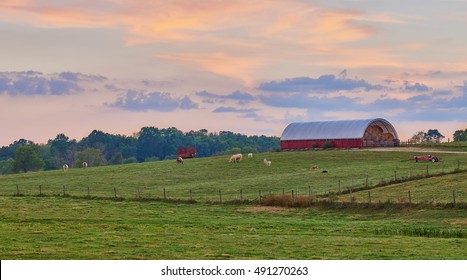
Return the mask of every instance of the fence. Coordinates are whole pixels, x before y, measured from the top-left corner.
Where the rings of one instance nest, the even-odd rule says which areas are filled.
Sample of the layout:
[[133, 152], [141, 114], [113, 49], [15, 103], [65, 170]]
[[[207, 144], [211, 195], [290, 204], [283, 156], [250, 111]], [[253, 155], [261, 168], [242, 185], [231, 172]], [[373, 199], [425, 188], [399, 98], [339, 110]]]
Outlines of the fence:
[[378, 202], [405, 203], [424, 203], [428, 202], [451, 203], [467, 203], [467, 187], [462, 182], [456, 186], [447, 186], [441, 189], [426, 191], [421, 187], [417, 186], [402, 190], [398, 193], [381, 191], [383, 186], [412, 181], [430, 177], [442, 176], [448, 174], [467, 172], [467, 169], [460, 169], [466, 164], [459, 161], [447, 168], [443, 162], [436, 165], [421, 165], [416, 168], [412, 166], [404, 169], [400, 168], [391, 172], [386, 172], [385, 176], [373, 175], [358, 176], [341, 178], [333, 175], [323, 184], [310, 183], [300, 186], [263, 186], [265, 187], [228, 189], [220, 187], [179, 189], [171, 187], [151, 186], [139, 186], [125, 187], [99, 184], [94, 186], [90, 181], [88, 185], [74, 185], [73, 183], [60, 185], [28, 185], [0, 186], [0, 195], [6, 196], [10, 195], [23, 196], [62, 196], [90, 198], [152, 200], [172, 200], [190, 202], [213, 202], [217, 203], [238, 202], [256, 202], [260, 203], [263, 198], [272, 195], [315, 198], [346, 202], [374, 203]]

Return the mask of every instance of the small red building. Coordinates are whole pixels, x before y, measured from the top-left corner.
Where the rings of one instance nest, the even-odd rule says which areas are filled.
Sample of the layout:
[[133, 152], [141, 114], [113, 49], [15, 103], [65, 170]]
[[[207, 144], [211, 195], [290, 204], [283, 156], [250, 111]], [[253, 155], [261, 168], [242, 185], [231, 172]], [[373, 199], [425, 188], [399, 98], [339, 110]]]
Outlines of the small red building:
[[376, 118], [378, 119], [354, 120], [330, 121], [316, 122], [291, 123], [285, 129], [281, 137], [280, 144], [281, 150], [307, 149], [318, 148], [322, 148], [324, 143], [331, 142], [334, 148], [352, 148], [375, 147], [390, 147], [399, 146], [399, 141], [397, 133], [394, 127], [386, 119]]
[[188, 147], [183, 147], [178, 149], [177, 152], [178, 156], [184, 158], [195, 158], [196, 156], [196, 147], [192, 146]]

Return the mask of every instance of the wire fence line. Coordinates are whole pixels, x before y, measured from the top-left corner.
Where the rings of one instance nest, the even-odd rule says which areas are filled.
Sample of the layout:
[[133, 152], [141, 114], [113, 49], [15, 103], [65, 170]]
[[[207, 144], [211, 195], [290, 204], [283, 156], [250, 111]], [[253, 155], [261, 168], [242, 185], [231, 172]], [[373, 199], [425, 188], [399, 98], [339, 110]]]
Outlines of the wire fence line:
[[[256, 201], [260, 202], [262, 198], [272, 195], [278, 195], [296, 197], [304, 197], [355, 202], [367, 202], [390, 201], [396, 203], [405, 203], [409, 201], [415, 203], [431, 201], [447, 203], [452, 202], [463, 203], [467, 202], [467, 187], [461, 187], [457, 189], [447, 188], [434, 192], [425, 192], [417, 188], [397, 193], [385, 193], [379, 192], [380, 187], [450, 174], [467, 172], [462, 167], [466, 166], [464, 162], [457, 161], [455, 165], [448, 168], [442, 163], [433, 166], [427, 165], [416, 168], [412, 167], [394, 170], [391, 176], [366, 175], [353, 178], [340, 178], [336, 176], [331, 176], [328, 181], [319, 185], [312, 182], [299, 186], [268, 186], [252, 188], [240, 187], [236, 189], [214, 188], [183, 188], [155, 186], [129, 187], [118, 187], [110, 185], [101, 184], [97, 186], [90, 182], [87, 186], [70, 184], [56, 185], [23, 185], [17, 184], [13, 186], [0, 185], [0, 196], [66, 196], [96, 198], [123, 199], [135, 199], [148, 200], [153, 199], [190, 201], [203, 202]], [[349, 200], [344, 196], [349, 195]]]
[[107, 195], [93, 196], [90, 188], [87, 194], [63, 187], [63, 192], [48, 192], [43, 186], [39, 187], [36, 193], [31, 190], [23, 193], [18, 185], [13, 196], [58, 197], [64, 197], [90, 199], [147, 201], [163, 201], [172, 202], [195, 203], [199, 202], [210, 203], [250, 203], [269, 205], [266, 200], [271, 197], [279, 197], [282, 201], [277, 204], [271, 204], [275, 206], [301, 207], [315, 203], [323, 202], [342, 203], [379, 204], [383, 203], [407, 205], [426, 204], [450, 204], [455, 205], [460, 204], [465, 206], [467, 203], [467, 192], [465, 189], [455, 190], [447, 190], [441, 191], [434, 197], [427, 195], [422, 192], [411, 191], [403, 192], [395, 192], [390, 195], [375, 194], [374, 189], [366, 191], [355, 192], [349, 191], [347, 195], [342, 195], [338, 196], [333, 193], [317, 196], [311, 193], [305, 194], [305, 190], [300, 191], [300, 189], [288, 190], [284, 188], [281, 190], [258, 191], [257, 193], [245, 192], [242, 188], [235, 195], [231, 192], [223, 192], [220, 190], [210, 195], [195, 196], [192, 189], [189, 190], [186, 196], [170, 196], [168, 192], [164, 189], [162, 194], [158, 196], [143, 195], [142, 193], [132, 196], [121, 196], [116, 187]]

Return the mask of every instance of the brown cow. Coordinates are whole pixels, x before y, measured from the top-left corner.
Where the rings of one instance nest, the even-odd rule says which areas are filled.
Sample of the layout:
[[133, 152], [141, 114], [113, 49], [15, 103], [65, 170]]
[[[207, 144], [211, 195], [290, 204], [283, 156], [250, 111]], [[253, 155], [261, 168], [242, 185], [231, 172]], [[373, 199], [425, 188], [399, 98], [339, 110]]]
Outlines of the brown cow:
[[176, 161], [178, 164], [182, 164], [183, 166], [184, 162], [183, 158], [179, 156], [180, 157], [177, 157]]

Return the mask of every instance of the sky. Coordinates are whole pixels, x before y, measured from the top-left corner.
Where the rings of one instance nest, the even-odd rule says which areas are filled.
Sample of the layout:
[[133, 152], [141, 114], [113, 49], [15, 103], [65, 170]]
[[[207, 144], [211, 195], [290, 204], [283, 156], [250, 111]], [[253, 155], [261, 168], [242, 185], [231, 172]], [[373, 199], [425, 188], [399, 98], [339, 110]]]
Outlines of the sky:
[[403, 142], [419, 131], [435, 129], [451, 140], [454, 131], [467, 128], [467, 0], [424, 1], [381, 0], [330, 0], [322, 1], [300, 0], [232, 0], [226, 1], [149, 0], [1, 0], [0, 8], [0, 147], [22, 138], [43, 144], [61, 133], [79, 141], [96, 129], [112, 134], [131, 135], [147, 125], [162, 128], [175, 127], [183, 131], [206, 129], [210, 132], [231, 131], [248, 135], [280, 136], [290, 122], [322, 121], [383, 118], [392, 123]]

